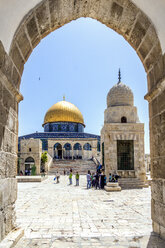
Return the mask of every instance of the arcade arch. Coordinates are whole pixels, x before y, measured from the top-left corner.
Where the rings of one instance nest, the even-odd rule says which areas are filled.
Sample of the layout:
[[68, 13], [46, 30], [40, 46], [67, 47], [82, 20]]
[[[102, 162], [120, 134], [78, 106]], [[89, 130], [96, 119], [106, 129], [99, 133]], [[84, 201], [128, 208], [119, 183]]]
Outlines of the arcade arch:
[[[1, 77], [0, 86], [1, 91], [0, 96], [1, 102], [0, 109], [3, 117], [0, 121], [0, 140], [1, 154], [3, 154], [3, 158], [1, 170], [1, 180], [7, 184], [7, 180], [12, 182], [11, 189], [15, 188], [16, 180], [10, 180], [16, 176], [16, 170], [10, 169], [16, 167], [17, 159], [17, 138], [18, 132], [17, 128], [18, 114], [18, 104], [23, 98], [19, 91], [19, 88], [24, 65], [35, 46], [49, 33], [67, 23], [80, 17], [90, 17], [96, 19], [117, 32], [123, 36], [135, 50], [140, 58], [147, 74], [148, 88], [148, 93], [145, 97], [149, 102], [150, 124], [151, 167], [153, 180], [152, 185], [152, 210], [153, 230], [164, 237], [165, 221], [163, 218], [165, 209], [165, 201], [162, 196], [165, 191], [164, 181], [165, 179], [165, 168], [164, 164], [165, 150], [165, 143], [164, 139], [165, 131], [164, 125], [165, 121], [165, 104], [164, 100], [165, 92], [165, 57], [162, 51], [157, 32], [152, 22], [145, 13], [129, 0], [120, 1], [116, 0], [105, 1], [101, 0], [90, 0], [76, 1], [44, 0], [26, 14], [16, 31], [11, 44], [9, 55], [5, 50], [1, 41], [0, 44], [0, 73]], [[6, 228], [2, 233], [8, 232], [14, 225], [14, 215], [9, 227], [3, 225], [6, 217], [2, 218], [1, 227]], [[16, 199], [16, 193], [8, 192], [12, 196], [12, 206]], [[9, 157], [12, 165], [8, 165], [9, 169], [4, 168], [3, 164], [8, 164]], [[7, 213], [7, 207], [4, 206], [3, 213]]]
[[60, 143], [56, 143], [54, 146], [54, 158], [58, 159], [62, 159], [62, 145]]
[[66, 143], [64, 146], [64, 153], [63, 158], [66, 159], [72, 159], [72, 147], [70, 143]]

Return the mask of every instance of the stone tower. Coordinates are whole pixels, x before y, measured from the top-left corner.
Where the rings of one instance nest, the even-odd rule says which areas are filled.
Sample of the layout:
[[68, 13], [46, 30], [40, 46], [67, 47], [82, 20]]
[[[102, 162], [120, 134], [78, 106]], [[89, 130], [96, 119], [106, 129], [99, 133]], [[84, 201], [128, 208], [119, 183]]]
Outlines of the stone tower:
[[137, 109], [134, 105], [134, 98], [133, 93], [130, 88], [121, 82], [120, 73], [119, 71], [119, 79], [118, 83], [111, 88], [107, 96], [107, 108], [104, 113], [104, 125], [101, 131], [102, 162], [105, 167], [105, 172], [108, 177], [108, 173], [114, 173], [116, 172], [123, 177], [136, 177], [144, 181], [146, 177], [145, 173], [144, 156], [144, 124], [140, 123], [137, 112]]

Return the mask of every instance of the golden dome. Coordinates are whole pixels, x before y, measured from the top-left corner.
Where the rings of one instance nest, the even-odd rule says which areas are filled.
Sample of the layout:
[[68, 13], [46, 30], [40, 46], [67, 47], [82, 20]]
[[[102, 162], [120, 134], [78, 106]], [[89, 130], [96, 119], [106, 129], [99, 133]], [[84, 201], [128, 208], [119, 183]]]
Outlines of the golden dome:
[[80, 123], [84, 125], [85, 126], [83, 117], [79, 109], [73, 104], [69, 102], [65, 101], [60, 101], [55, 104], [50, 108], [48, 110], [45, 116], [43, 125], [47, 124], [45, 123], [62, 122], [69, 122]]

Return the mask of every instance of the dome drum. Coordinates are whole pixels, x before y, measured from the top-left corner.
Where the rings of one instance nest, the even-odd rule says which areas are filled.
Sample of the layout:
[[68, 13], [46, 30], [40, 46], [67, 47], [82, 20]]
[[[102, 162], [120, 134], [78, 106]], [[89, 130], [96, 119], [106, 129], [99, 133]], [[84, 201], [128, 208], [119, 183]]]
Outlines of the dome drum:
[[84, 125], [80, 124], [81, 123], [67, 122], [56, 122], [54, 123], [46, 123], [44, 126], [44, 132], [76, 132], [80, 133], [84, 132]]

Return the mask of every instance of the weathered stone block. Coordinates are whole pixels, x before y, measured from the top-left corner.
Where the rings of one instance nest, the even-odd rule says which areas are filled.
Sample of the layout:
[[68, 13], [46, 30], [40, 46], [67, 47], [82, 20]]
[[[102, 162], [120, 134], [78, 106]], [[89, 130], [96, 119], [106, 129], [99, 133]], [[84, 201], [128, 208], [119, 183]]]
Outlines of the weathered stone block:
[[24, 61], [20, 53], [16, 44], [15, 42], [13, 45], [12, 43], [12, 47], [10, 51], [10, 54], [9, 54], [11, 57], [18, 70], [21, 76], [24, 68]]
[[160, 180], [156, 179], [158, 180], [152, 180], [151, 192], [152, 196], [153, 199], [158, 202], [163, 203], [163, 182], [164, 181]]
[[118, 4], [115, 2], [113, 2], [111, 9], [111, 16], [118, 21], [120, 20], [123, 12], [123, 7]]
[[163, 91], [161, 91], [161, 93], [157, 98], [158, 105], [158, 109], [159, 113], [160, 113], [164, 111], [165, 111], [165, 90]]
[[40, 35], [39, 35], [37, 26], [35, 18], [33, 14], [28, 18], [27, 22], [26, 20], [26, 25], [29, 36], [31, 38], [31, 42], [33, 46], [33, 48], [39, 43], [40, 39]]
[[0, 70], [3, 66], [4, 68], [6, 54], [4, 48], [4, 47], [1, 41], [0, 42]]
[[165, 158], [161, 157], [163, 158], [159, 158], [160, 157], [156, 158], [152, 158], [151, 160], [152, 164], [152, 175], [154, 179], [156, 178], [160, 178], [165, 179], [165, 165], [164, 167], [165, 162]]
[[151, 206], [151, 210], [152, 220], [158, 224], [163, 227], [165, 227], [165, 205], [155, 201], [155, 200], [152, 199]]
[[17, 37], [17, 43], [22, 53], [25, 60], [27, 60], [29, 56], [32, 51], [32, 49], [29, 41], [26, 34], [24, 27], [22, 27], [21, 30], [19, 30]]
[[14, 85], [15, 85], [18, 90], [20, 85], [21, 79], [20, 74], [19, 73], [15, 66], [13, 66], [12, 73], [12, 81]]
[[150, 23], [147, 17], [141, 12], [138, 16], [138, 18], [131, 35], [130, 40], [131, 43], [134, 48], [137, 49], [142, 41], [142, 40], [148, 29], [150, 25]]
[[152, 71], [151, 69], [147, 75], [147, 77], [148, 91], [150, 91], [152, 89], [155, 84], [154, 70], [152, 68]]
[[165, 68], [164, 67], [163, 56], [161, 56], [158, 58], [158, 62], [154, 65], [154, 74], [156, 83], [158, 83], [163, 80], [165, 72], [164, 73]]
[[152, 223], [153, 231], [159, 235], [160, 233], [160, 225], [157, 223], [153, 221]]
[[4, 107], [6, 107], [8, 109], [12, 108], [15, 109], [15, 101], [13, 96], [10, 92], [6, 87], [3, 87], [3, 103]]
[[125, 35], [123, 36], [129, 37], [130, 32], [135, 21], [138, 11], [137, 7], [132, 3], [128, 1], [127, 5], [123, 10], [123, 15], [122, 13], [121, 21], [119, 25], [119, 30]]
[[140, 22], [137, 22], [135, 25], [135, 26], [133, 30], [130, 38], [130, 42], [135, 49], [137, 49], [141, 42], [146, 32], [146, 30], [145, 30]]
[[59, 0], [49, 0], [50, 17], [51, 19], [51, 28], [54, 29], [60, 26], [60, 22], [59, 17], [61, 14], [60, 10], [61, 8], [61, 1]]
[[143, 61], [146, 57], [147, 55], [150, 51], [153, 46], [153, 44], [148, 34], [147, 34], [145, 38], [141, 44], [140, 47], [138, 51], [139, 56], [141, 56], [142, 60]]
[[149, 55], [146, 59], [145, 62], [145, 66], [148, 70], [155, 64], [156, 64], [157, 61], [161, 55], [162, 51], [161, 52], [161, 47], [159, 42], [157, 42], [157, 43], [153, 48]]
[[4, 107], [2, 103], [0, 101], [0, 122], [2, 125], [6, 125], [7, 124], [8, 110]]
[[40, 34], [42, 38], [45, 37], [49, 32], [50, 34], [50, 25], [49, 21], [48, 6], [48, 2], [43, 2], [36, 10], [36, 16], [38, 23]]

